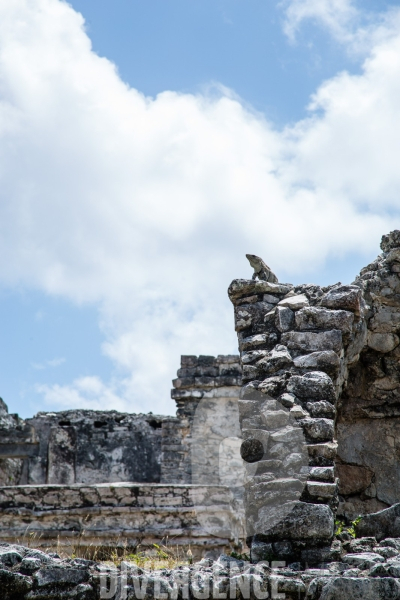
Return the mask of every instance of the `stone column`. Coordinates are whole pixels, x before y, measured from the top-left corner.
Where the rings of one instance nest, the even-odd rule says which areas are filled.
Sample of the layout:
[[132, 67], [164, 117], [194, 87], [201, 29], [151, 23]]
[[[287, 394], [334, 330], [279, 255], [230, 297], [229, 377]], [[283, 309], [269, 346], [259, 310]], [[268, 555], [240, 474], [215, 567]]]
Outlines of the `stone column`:
[[177, 405], [177, 417], [163, 419], [162, 428], [162, 449], [161, 482], [172, 483], [220, 484], [219, 467], [220, 442], [231, 436], [240, 436], [237, 405], [241, 383], [241, 370], [238, 356], [221, 355], [217, 357], [209, 356], [181, 356], [181, 367], [177, 373], [178, 377], [173, 382], [174, 389], [170, 392]]
[[334, 517], [338, 502], [337, 485], [334, 468], [337, 447], [334, 436], [335, 405], [347, 376], [349, 365], [357, 361], [366, 338], [366, 328], [363, 316], [364, 305], [360, 288], [356, 285], [346, 286], [339, 284], [325, 288], [314, 285], [293, 285], [251, 280], [234, 280], [227, 291], [235, 309], [235, 326], [238, 336], [244, 385], [239, 403], [240, 419], [243, 437], [242, 456], [249, 463], [245, 502], [249, 545], [253, 561], [263, 559], [300, 560], [310, 563], [322, 562], [332, 555], [331, 543], [334, 531]]

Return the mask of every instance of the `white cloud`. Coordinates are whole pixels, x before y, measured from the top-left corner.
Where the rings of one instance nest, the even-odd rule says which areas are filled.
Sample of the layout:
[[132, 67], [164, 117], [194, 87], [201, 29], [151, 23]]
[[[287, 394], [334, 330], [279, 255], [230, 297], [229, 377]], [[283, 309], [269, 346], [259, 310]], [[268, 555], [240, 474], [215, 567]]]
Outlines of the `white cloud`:
[[324, 27], [336, 38], [342, 41], [348, 41], [353, 32], [353, 27], [358, 23], [360, 15], [353, 0], [286, 0], [280, 4], [285, 8], [285, 17], [284, 30], [287, 36], [293, 41], [300, 27], [304, 21], [310, 20]]
[[95, 410], [117, 410], [122, 412], [127, 409], [129, 412], [129, 408], [126, 401], [122, 400], [118, 394], [113, 391], [112, 386], [105, 385], [98, 377], [93, 376], [91, 377], [82, 377], [73, 381], [71, 385], [62, 386], [58, 385], [49, 386], [45, 385], [37, 385], [37, 391], [42, 394], [49, 405], [57, 406], [61, 409], [84, 408]]
[[400, 36], [388, 30], [372, 48], [359, 77], [344, 73], [322, 85], [313, 98], [309, 118], [281, 132], [231, 95], [207, 96], [166, 92], [151, 100], [123, 83], [111, 63], [93, 53], [80, 16], [60, 0], [0, 0], [0, 252], [9, 259], [0, 263], [0, 281], [11, 286], [20, 284], [82, 303], [98, 304], [105, 338], [103, 350], [116, 364], [115, 380], [108, 384], [95, 377], [77, 379], [68, 386], [40, 387], [51, 406], [84, 406], [167, 413], [174, 409], [168, 400], [171, 377], [177, 368], [180, 354], [222, 353], [236, 350], [232, 311], [225, 293], [231, 279], [252, 274], [244, 253], [261, 254], [282, 280], [311, 273], [329, 257], [377, 250], [381, 234], [395, 227], [399, 216], [400, 181], [398, 168], [400, 52]]
[[310, 22], [324, 29], [334, 39], [345, 46], [349, 53], [357, 57], [369, 54], [374, 45], [378, 45], [394, 35], [397, 36], [398, 32], [396, 25], [398, 18], [398, 7], [383, 7], [381, 12], [366, 10], [361, 1], [353, 0], [283, 0], [279, 3], [284, 12], [284, 18], [283, 29], [289, 40], [294, 42], [299, 31], [305, 22]]

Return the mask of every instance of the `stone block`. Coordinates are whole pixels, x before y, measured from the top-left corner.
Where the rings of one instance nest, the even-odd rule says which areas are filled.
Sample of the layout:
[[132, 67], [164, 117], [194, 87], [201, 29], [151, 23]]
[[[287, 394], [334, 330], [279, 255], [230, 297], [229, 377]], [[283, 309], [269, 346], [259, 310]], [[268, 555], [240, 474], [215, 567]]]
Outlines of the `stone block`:
[[288, 347], [292, 354], [294, 352], [302, 354], [306, 353], [331, 350], [338, 354], [342, 351], [342, 332], [339, 330], [333, 330], [319, 333], [309, 332], [292, 332], [284, 333], [281, 338], [281, 342]]
[[332, 441], [334, 434], [334, 421], [330, 419], [320, 418], [315, 419], [311, 418], [303, 420], [299, 422], [303, 428], [304, 431], [307, 437], [313, 441], [322, 442]]
[[242, 339], [241, 342], [239, 339], [239, 345], [240, 351], [252, 350], [261, 346], [265, 345], [267, 342], [267, 334], [259, 334], [247, 337]]
[[326, 373], [318, 371], [307, 373], [303, 376], [292, 376], [287, 385], [287, 390], [302, 399], [315, 400], [327, 400], [333, 402], [335, 401], [335, 392], [332, 380]]
[[270, 437], [272, 442], [276, 443], [277, 442], [304, 442], [304, 436], [302, 428], [298, 426], [294, 427], [295, 426], [287, 426], [271, 434]]
[[396, 333], [400, 327], [400, 310], [396, 307], [386, 306], [382, 306], [369, 322], [369, 327], [372, 332], [385, 333]]
[[283, 299], [278, 303], [278, 307], [285, 307], [289, 308], [294, 311], [299, 310], [309, 305], [309, 300], [305, 295], [301, 294], [300, 295], [296, 295], [288, 297]]
[[313, 480], [329, 482], [333, 483], [335, 479], [334, 467], [310, 467], [310, 479]]
[[266, 350], [251, 350], [253, 351], [243, 352], [241, 358], [242, 365], [245, 365], [252, 364], [264, 358], [268, 355], [268, 351]]
[[293, 328], [294, 324], [294, 312], [288, 308], [282, 307], [278, 305], [274, 312], [275, 318], [275, 327], [281, 332], [286, 332]]
[[325, 442], [327, 443], [313, 444], [308, 444], [307, 447], [308, 453], [311, 460], [317, 463], [333, 463], [336, 457], [337, 453], [338, 446], [336, 442]]
[[334, 419], [336, 415], [336, 409], [331, 403], [324, 401], [319, 401], [315, 402], [307, 402], [306, 405], [307, 410], [310, 414], [310, 416], [315, 418], [322, 417], [327, 418]]
[[340, 367], [340, 360], [337, 354], [333, 351], [323, 351], [321, 352], [313, 352], [304, 356], [300, 356], [294, 359], [294, 364], [296, 368], [303, 369], [323, 370], [329, 373], [337, 374]]
[[286, 347], [282, 345], [277, 345], [269, 354], [266, 358], [262, 359], [257, 363], [257, 367], [258, 373], [265, 375], [271, 375], [282, 369], [289, 367], [293, 362], [291, 357]]
[[307, 484], [307, 488], [308, 494], [312, 497], [316, 497], [325, 499], [329, 499], [333, 497], [337, 490], [337, 485], [334, 483], [317, 482], [313, 481], [309, 481]]
[[320, 304], [325, 307], [333, 309], [342, 309], [351, 311], [356, 314], [360, 314], [361, 306], [362, 291], [358, 286], [348, 285], [335, 287], [327, 292], [321, 299]]
[[289, 412], [282, 410], [271, 410], [266, 406], [262, 405], [260, 410], [261, 416], [262, 421], [267, 428], [267, 429], [272, 430], [284, 427], [288, 424], [289, 420]]
[[352, 331], [354, 320], [354, 314], [351, 312], [343, 310], [330, 310], [325, 308], [315, 307], [305, 307], [296, 313], [295, 318], [296, 326], [300, 331], [309, 330], [315, 330], [322, 329], [327, 330], [336, 329], [348, 334]]
[[264, 281], [237, 279], [231, 282], [228, 291], [229, 297], [234, 304], [236, 300], [247, 295], [262, 294], [282, 295], [287, 294], [294, 286], [282, 284], [276, 284]]
[[391, 333], [377, 333], [369, 332], [368, 339], [368, 346], [377, 352], [386, 353], [390, 352], [399, 345], [400, 341], [399, 337], [395, 334]]
[[285, 540], [289, 539], [292, 540], [312, 541], [314, 544], [318, 541], [329, 540], [333, 537], [334, 523], [334, 517], [330, 508], [323, 504], [313, 504], [300, 502], [296, 502], [290, 512], [278, 523], [273, 527], [267, 531], [259, 532], [264, 534], [267, 539], [264, 541]]

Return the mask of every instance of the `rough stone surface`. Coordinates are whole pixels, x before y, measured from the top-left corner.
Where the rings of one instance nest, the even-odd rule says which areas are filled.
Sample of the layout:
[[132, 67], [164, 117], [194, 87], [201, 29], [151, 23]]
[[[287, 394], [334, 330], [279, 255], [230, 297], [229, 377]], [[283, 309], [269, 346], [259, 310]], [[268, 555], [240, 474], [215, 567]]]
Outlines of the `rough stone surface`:
[[[142, 598], [161, 598], [168, 600], [179, 598], [200, 598], [214, 600], [233, 598], [250, 600], [272, 598], [284, 598], [291, 600], [400, 600], [399, 561], [398, 549], [390, 559], [382, 558], [379, 553], [384, 547], [375, 545], [372, 551], [355, 554], [347, 553], [341, 549], [336, 549], [337, 560], [332, 559], [332, 547], [326, 547], [314, 553], [314, 557], [331, 556], [324, 563], [312, 562], [308, 564], [290, 561], [291, 545], [279, 542], [270, 543], [256, 542], [252, 549], [252, 562], [223, 554], [216, 560], [205, 558], [199, 562], [179, 565], [172, 569], [150, 570], [138, 566], [135, 562], [123, 561], [118, 565], [77, 558], [73, 559], [62, 559], [56, 555], [41, 553], [25, 547], [3, 545], [0, 549], [0, 578], [3, 600], [68, 600], [98, 600], [107, 598], [111, 600]], [[2, 554], [14, 549], [20, 553], [22, 561], [13, 568], [2, 564]], [[35, 555], [36, 567], [29, 575], [23, 573], [23, 561], [28, 560]], [[287, 562], [273, 561], [276, 552], [287, 555]]]
[[[382, 238], [383, 254], [365, 268], [351, 285], [337, 284], [323, 288], [316, 285], [280, 286], [267, 290], [269, 311], [262, 308], [264, 297], [252, 282], [242, 280], [233, 282], [228, 293], [238, 311], [241, 297], [250, 292], [257, 298], [252, 305], [251, 318], [240, 322], [239, 347], [243, 361], [242, 340], [263, 336], [257, 349], [268, 353], [251, 363], [243, 373], [245, 384], [260, 394], [276, 400], [282, 407], [273, 409], [254, 399], [254, 409], [251, 416], [253, 429], [266, 429], [270, 432], [267, 450], [262, 462], [275, 458], [283, 463], [297, 451], [284, 445], [291, 442], [293, 422], [300, 428], [308, 454], [308, 468], [333, 468], [335, 461], [337, 482], [318, 480], [315, 475], [308, 482], [299, 475], [306, 473], [307, 465], [301, 463], [293, 473], [304, 487], [300, 501], [312, 505], [317, 497], [319, 505], [347, 520], [382, 509], [397, 502], [400, 494], [400, 472], [398, 468], [400, 447], [400, 233], [395, 231]], [[271, 519], [267, 518], [266, 505], [270, 506], [272, 496], [268, 491], [263, 504], [258, 501], [259, 518], [253, 515], [253, 538], [262, 535], [267, 539], [271, 529]], [[246, 502], [253, 506], [261, 484], [251, 480], [247, 483]], [[268, 486], [279, 481], [279, 473], [270, 470]], [[293, 531], [289, 526], [286, 541], [293, 540]], [[241, 416], [241, 426], [246, 425]], [[283, 413], [289, 410], [289, 418]], [[275, 296], [277, 303], [270, 302]], [[313, 537], [318, 538], [317, 529]]]
[[[116, 483], [112, 485], [108, 484], [59, 486], [52, 485], [4, 487], [0, 489], [0, 511], [1, 517], [0, 542], [34, 539], [37, 547], [46, 548], [50, 544], [57, 545], [57, 540], [66, 552], [74, 541], [82, 548], [98, 547], [121, 547], [125, 545], [134, 549], [139, 542], [145, 547], [160, 544], [168, 538], [171, 545], [190, 545], [197, 556], [207, 551], [233, 549], [245, 538], [243, 520], [243, 504], [235, 495], [234, 491], [226, 486]], [[7, 559], [10, 564], [19, 560], [9, 555]]]

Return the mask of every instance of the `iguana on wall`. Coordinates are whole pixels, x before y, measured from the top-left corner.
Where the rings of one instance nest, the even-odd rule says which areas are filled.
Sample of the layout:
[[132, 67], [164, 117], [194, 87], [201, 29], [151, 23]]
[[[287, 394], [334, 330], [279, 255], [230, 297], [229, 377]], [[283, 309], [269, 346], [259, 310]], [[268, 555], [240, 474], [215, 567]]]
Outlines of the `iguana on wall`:
[[254, 270], [252, 278], [254, 281], [257, 277], [261, 280], [273, 283], [278, 283], [278, 279], [275, 275], [261, 258], [255, 255], [250, 254], [246, 254], [246, 256]]

